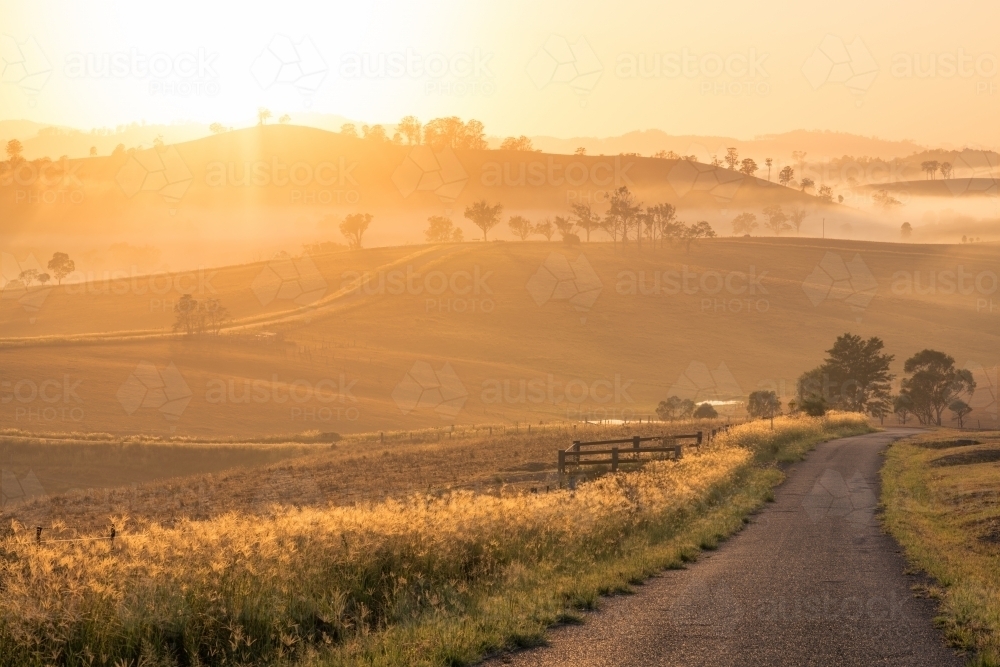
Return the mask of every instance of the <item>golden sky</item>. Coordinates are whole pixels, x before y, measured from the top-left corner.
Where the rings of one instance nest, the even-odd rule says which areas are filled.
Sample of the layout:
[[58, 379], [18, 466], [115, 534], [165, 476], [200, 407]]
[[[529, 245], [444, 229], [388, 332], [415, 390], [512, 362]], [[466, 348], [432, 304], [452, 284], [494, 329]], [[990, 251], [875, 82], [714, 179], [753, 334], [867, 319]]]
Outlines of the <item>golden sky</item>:
[[996, 39], [1000, 2], [790, 2], [748, 3], [467, 1], [395, 2], [101, 2], [0, 0], [0, 119], [24, 119], [87, 128], [141, 121], [156, 123], [186, 120], [248, 125], [260, 105], [294, 117], [307, 111], [338, 114], [363, 121], [390, 123], [409, 113], [425, 119], [449, 114], [482, 119], [489, 134], [613, 135], [637, 129], [657, 128], [675, 134], [716, 134], [744, 138], [802, 128], [840, 131], [947, 146], [1000, 147], [1000, 127], [995, 121], [1000, 102], [1000, 40]]

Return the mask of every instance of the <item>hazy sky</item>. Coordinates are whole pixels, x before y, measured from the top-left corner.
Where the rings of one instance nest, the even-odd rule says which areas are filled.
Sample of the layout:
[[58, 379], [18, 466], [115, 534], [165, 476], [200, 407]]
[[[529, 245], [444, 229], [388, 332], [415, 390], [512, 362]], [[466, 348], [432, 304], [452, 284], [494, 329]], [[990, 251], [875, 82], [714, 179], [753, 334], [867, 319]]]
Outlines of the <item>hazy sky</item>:
[[547, 2], [512, 0], [501, 2], [310, 2], [224, 3], [184, 0], [165, 2], [66, 2], [0, 0], [0, 60], [4, 69], [0, 92], [0, 119], [23, 119], [88, 128], [145, 120], [150, 123], [183, 120], [248, 124], [259, 105], [294, 116], [305, 111], [334, 113], [371, 122], [393, 122], [407, 113], [426, 119], [447, 114], [482, 119], [489, 134], [613, 135], [636, 129], [658, 128], [671, 133], [722, 134], [743, 138], [801, 128], [834, 130], [942, 145], [1000, 146], [1000, 41], [996, 36], [1000, 7], [998, 2], [769, 2], [766, 9], [748, 2]]

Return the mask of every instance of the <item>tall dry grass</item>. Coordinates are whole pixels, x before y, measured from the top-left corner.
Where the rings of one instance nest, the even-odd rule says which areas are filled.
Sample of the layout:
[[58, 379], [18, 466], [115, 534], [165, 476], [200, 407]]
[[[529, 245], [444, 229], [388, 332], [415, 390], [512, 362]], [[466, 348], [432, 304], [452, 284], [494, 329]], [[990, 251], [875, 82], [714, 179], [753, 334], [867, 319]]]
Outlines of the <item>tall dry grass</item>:
[[773, 430], [763, 421], [736, 427], [703, 452], [679, 461], [652, 462], [638, 471], [608, 475], [570, 490], [500, 497], [462, 492], [352, 507], [289, 509], [268, 520], [233, 512], [207, 521], [185, 521], [169, 529], [150, 522], [139, 532], [121, 535], [112, 549], [107, 541], [33, 544], [33, 535], [19, 526], [0, 546], [0, 663], [7, 665], [126, 665], [271, 664], [289, 661], [325, 645], [341, 645], [385, 630], [419, 622], [420, 618], [472, 614], [483, 597], [501, 595], [512, 571], [534, 571], [564, 576], [615, 560], [634, 536], [650, 531], [661, 537], [677, 530], [722, 490], [733, 486], [758, 461], [795, 443], [868, 428], [859, 417], [835, 416], [823, 420], [777, 418]]

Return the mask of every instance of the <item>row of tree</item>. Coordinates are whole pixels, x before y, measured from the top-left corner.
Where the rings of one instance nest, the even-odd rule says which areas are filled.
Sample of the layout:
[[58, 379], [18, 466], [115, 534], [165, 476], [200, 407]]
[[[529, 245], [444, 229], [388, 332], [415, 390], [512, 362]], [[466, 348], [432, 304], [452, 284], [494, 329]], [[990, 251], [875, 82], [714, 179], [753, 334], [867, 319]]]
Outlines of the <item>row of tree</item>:
[[56, 252], [48, 262], [47, 267], [50, 273], [40, 271], [33, 268], [22, 270], [16, 278], [9, 283], [8, 287], [29, 287], [36, 282], [44, 286], [54, 278], [57, 280], [57, 284], [61, 285], [61, 280], [75, 270], [75, 263], [67, 253]]
[[904, 424], [911, 414], [922, 424], [941, 424], [945, 410], [950, 410], [961, 428], [964, 417], [972, 410], [966, 399], [972, 396], [976, 388], [976, 383], [970, 371], [956, 367], [954, 358], [941, 351], [925, 349], [907, 359], [902, 367], [907, 377], [902, 379], [898, 393], [892, 393], [892, 381], [896, 376], [889, 371], [894, 355], [884, 353], [884, 342], [876, 336], [866, 340], [846, 332], [837, 339], [821, 365], [803, 374], [797, 382], [797, 399], [792, 407], [813, 414], [822, 414], [829, 408], [865, 413], [881, 419], [894, 412]]
[[[780, 205], [771, 205], [762, 210], [762, 220], [764, 227], [778, 236], [784, 231], [794, 230], [797, 235], [808, 213], [797, 206], [786, 212]], [[760, 227], [756, 214], [744, 211], [736, 216], [732, 221], [733, 235], [750, 235]]]
[[712, 404], [705, 402], [697, 405], [690, 399], [682, 399], [676, 396], [671, 396], [664, 401], [660, 401], [655, 411], [660, 420], [665, 421], [694, 418], [699, 419], [713, 419], [718, 417], [718, 413]]

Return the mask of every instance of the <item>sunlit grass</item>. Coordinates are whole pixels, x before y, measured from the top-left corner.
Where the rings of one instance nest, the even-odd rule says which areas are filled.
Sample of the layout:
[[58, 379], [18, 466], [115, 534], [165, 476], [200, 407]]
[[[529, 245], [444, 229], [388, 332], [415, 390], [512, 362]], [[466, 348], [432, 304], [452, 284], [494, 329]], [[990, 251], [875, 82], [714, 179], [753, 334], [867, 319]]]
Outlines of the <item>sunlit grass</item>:
[[290, 661], [367, 664], [465, 664], [502, 647], [537, 643], [545, 627], [575, 609], [593, 608], [602, 594], [626, 591], [630, 583], [692, 558], [699, 545], [714, 544], [740, 527], [745, 514], [761, 504], [781, 473], [760, 463], [795, 454], [821, 439], [869, 430], [863, 418], [842, 415], [821, 419], [781, 419], [738, 426], [698, 454], [596, 479], [570, 491], [490, 495], [461, 491], [345, 507], [287, 509], [267, 519], [234, 512], [205, 521], [182, 521], [169, 529], [151, 522], [117, 539], [113, 548], [105, 541], [33, 544], [33, 533], [20, 527], [0, 544], [0, 662], [6, 665], [217, 664], [272, 664]]

